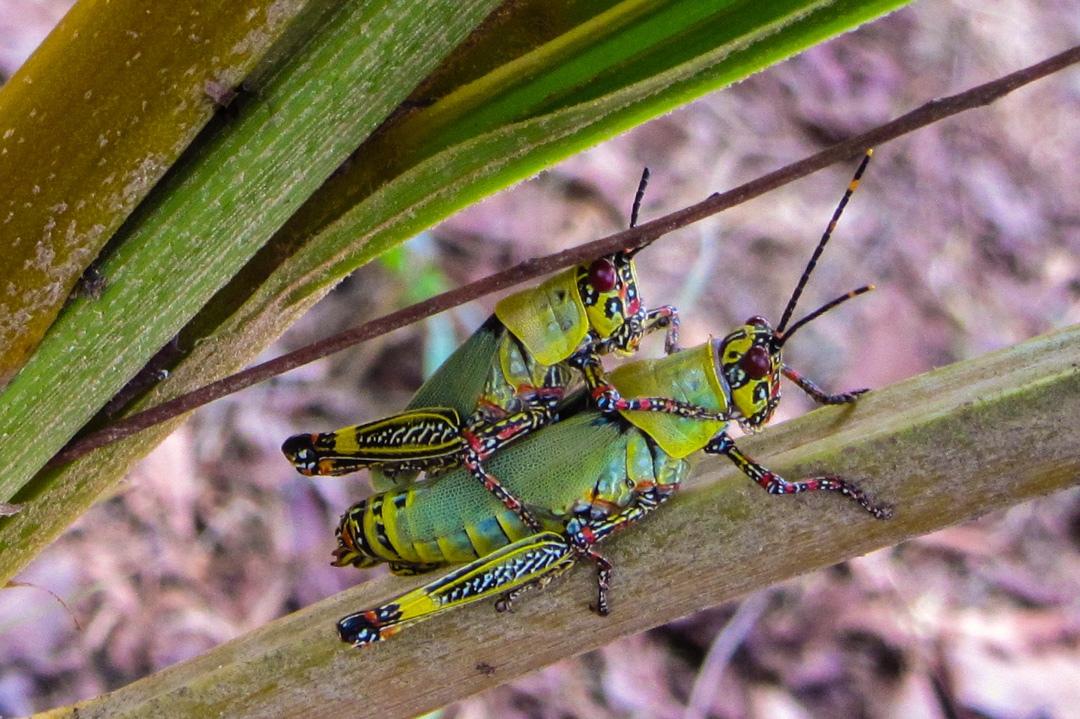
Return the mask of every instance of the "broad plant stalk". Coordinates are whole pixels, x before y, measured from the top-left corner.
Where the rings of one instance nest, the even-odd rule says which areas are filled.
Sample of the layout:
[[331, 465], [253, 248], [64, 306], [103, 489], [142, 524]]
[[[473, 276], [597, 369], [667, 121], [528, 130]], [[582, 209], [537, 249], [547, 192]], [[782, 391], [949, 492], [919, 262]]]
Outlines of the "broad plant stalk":
[[[391, 641], [356, 650], [338, 642], [333, 623], [344, 614], [374, 605], [424, 580], [385, 577], [361, 585], [117, 691], [78, 705], [77, 717], [209, 716], [223, 710], [230, 718], [351, 715], [361, 706], [367, 716], [411, 718], [535, 669], [797, 575], [1075, 484], [1080, 468], [1080, 416], [1070, 409], [1080, 402], [1080, 375], [1073, 359], [1080, 351], [1080, 327], [1071, 327], [989, 355], [943, 368], [867, 395], [854, 406], [821, 409], [739, 443], [749, 453], [788, 477], [806, 476], [826, 470], [859, 480], [875, 497], [895, 504], [894, 519], [876, 522], [851, 503], [827, 494], [769, 497], [720, 457], [701, 461], [688, 488], [661, 511], [602, 546], [615, 565], [611, 616], [602, 619], [586, 609], [596, 590], [591, 567], [583, 565], [540, 592], [522, 596], [511, 615], [496, 614], [489, 602], [466, 607], [407, 629]], [[48, 712], [48, 717], [75, 717], [75, 708]]]

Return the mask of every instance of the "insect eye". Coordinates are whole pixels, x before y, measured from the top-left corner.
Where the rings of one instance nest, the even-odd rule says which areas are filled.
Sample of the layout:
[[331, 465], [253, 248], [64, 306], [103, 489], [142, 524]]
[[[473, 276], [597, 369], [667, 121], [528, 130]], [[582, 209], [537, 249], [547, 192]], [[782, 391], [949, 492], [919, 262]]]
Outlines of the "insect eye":
[[746, 320], [745, 325], [761, 326], [769, 326], [769, 323], [764, 317], [755, 315]]
[[617, 280], [617, 271], [613, 262], [607, 258], [602, 258], [592, 263], [588, 272], [588, 282], [597, 292], [604, 293], [609, 292], [615, 288]]
[[739, 362], [740, 369], [752, 380], [759, 380], [767, 376], [770, 372], [772, 363], [768, 350], [761, 346], [754, 346], [749, 349]]

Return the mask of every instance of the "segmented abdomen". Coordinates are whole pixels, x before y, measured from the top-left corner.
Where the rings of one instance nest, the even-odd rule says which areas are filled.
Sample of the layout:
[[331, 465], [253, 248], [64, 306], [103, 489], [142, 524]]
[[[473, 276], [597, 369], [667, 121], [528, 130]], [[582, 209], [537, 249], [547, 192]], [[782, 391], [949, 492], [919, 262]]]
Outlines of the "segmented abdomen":
[[[661, 452], [648, 437], [620, 420], [589, 412], [557, 423], [494, 455], [485, 465], [552, 531], [563, 532], [571, 517], [602, 518], [629, 506], [641, 493], [658, 485], [673, 486], [679, 483], [688, 465]], [[448, 564], [471, 561], [531, 534], [519, 519], [465, 470], [460, 468], [437, 480], [427, 480], [375, 495], [353, 507], [343, 518], [339, 530], [338, 564], [365, 567], [387, 562], [396, 573], [418, 573]]]
[[[457, 526], [453, 528], [443, 527], [439, 516], [428, 516], [438, 505], [424, 496], [432, 486], [425, 481], [410, 486], [377, 494], [354, 505], [345, 515], [339, 528], [338, 565], [351, 564], [364, 568], [386, 563], [395, 574], [420, 574], [446, 565], [468, 562], [532, 534], [521, 522], [519, 517], [497, 501], [488, 506], [486, 516], [480, 512], [454, 512], [451, 507], [445, 517], [458, 516]], [[559, 532], [564, 524], [551, 516], [541, 521], [549, 528]]]

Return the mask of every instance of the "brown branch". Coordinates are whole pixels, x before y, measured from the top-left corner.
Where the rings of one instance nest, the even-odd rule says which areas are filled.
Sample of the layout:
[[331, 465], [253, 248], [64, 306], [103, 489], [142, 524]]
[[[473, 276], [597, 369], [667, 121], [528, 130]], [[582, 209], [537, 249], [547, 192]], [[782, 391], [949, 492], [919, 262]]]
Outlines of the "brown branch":
[[931, 101], [899, 118], [724, 193], [713, 194], [701, 202], [639, 226], [583, 245], [524, 263], [405, 308], [222, 379], [124, 419], [69, 444], [47, 463], [47, 469], [68, 463], [95, 450], [235, 392], [370, 339], [502, 289], [627, 248], [647, 246], [661, 236], [759, 196], [847, 158], [854, 157], [871, 148], [961, 112], [986, 105], [1019, 88], [1080, 61], [1080, 46], [1075, 46], [1041, 62], [953, 96]]

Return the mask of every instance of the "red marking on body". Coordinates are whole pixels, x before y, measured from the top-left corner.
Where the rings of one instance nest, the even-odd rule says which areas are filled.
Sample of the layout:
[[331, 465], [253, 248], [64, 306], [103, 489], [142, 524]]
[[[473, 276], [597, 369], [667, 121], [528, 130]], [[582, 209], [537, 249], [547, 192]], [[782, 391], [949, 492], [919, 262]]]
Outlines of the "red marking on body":
[[607, 508], [613, 515], [623, 508], [611, 501], [598, 499], [594, 497], [590, 501], [591, 504], [597, 507]]
[[471, 450], [479, 455], [483, 451], [483, 446], [481, 442], [472, 431], [464, 427], [461, 431], [462, 436]]
[[507, 416], [507, 412], [505, 408], [486, 398], [480, 398], [477, 404], [477, 411], [492, 419], [493, 421]]
[[506, 425], [503, 429], [496, 433], [496, 437], [499, 439], [509, 439], [514, 437], [521, 433], [522, 430], [528, 428], [529, 425], [524, 421], [516, 424], [512, 424]]

